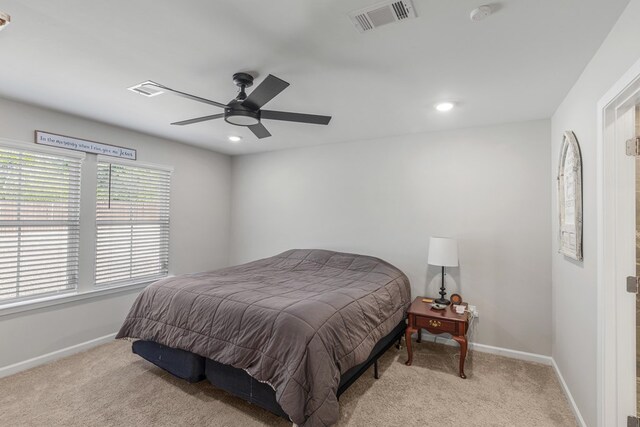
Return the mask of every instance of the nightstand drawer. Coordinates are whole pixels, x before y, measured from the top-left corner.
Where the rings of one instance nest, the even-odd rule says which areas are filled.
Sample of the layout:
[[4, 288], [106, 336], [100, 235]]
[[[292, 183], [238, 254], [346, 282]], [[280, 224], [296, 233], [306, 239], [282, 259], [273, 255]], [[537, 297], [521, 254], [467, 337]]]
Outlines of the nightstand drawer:
[[443, 332], [452, 333], [456, 333], [456, 322], [446, 320], [438, 319], [432, 319], [419, 316], [416, 316], [415, 323], [416, 321], [416, 327], [437, 330]]

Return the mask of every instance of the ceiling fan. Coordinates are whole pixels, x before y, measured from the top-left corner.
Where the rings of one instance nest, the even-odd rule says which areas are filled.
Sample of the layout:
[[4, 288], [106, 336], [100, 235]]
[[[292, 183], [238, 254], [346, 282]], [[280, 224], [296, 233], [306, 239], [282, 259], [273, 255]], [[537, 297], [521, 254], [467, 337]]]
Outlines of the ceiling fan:
[[205, 116], [171, 123], [173, 125], [187, 125], [222, 118], [229, 124], [247, 127], [260, 139], [272, 136], [260, 120], [264, 119], [326, 125], [331, 121], [331, 116], [315, 115], [262, 109], [262, 107], [290, 85], [288, 83], [270, 74], [247, 96], [245, 89], [251, 87], [254, 79], [252, 75], [240, 72], [233, 75], [233, 81], [240, 88], [237, 96], [226, 104], [221, 103], [179, 91], [167, 87], [151, 80], [129, 89], [147, 96], [154, 96], [166, 91], [182, 97], [207, 104], [216, 106], [224, 109], [223, 113]]

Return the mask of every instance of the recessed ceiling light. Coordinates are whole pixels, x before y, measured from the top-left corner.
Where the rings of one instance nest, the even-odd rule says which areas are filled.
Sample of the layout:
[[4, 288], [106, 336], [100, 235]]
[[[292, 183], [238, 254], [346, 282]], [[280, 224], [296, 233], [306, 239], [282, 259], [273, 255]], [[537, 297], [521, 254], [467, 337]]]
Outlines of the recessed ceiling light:
[[437, 104], [436, 103], [435, 107], [438, 111], [443, 112], [447, 112], [453, 109], [455, 105], [451, 102], [442, 102]]
[[0, 11], [0, 31], [7, 27], [11, 21], [11, 19], [10, 15]]
[[242, 137], [233, 135], [228, 137], [229, 141], [234, 142], [240, 142], [242, 139]]

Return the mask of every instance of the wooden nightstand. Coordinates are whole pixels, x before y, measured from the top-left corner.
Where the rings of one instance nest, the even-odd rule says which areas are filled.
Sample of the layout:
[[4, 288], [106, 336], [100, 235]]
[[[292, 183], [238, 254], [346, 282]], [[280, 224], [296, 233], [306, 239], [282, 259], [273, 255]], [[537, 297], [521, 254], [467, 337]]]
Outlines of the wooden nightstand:
[[411, 337], [414, 332], [418, 333], [417, 342], [421, 342], [421, 330], [425, 329], [433, 334], [439, 334], [446, 333], [451, 334], [453, 339], [460, 344], [460, 352], [459, 375], [463, 379], [467, 377], [464, 373], [464, 366], [467, 350], [467, 340], [466, 335], [469, 324], [469, 313], [457, 314], [451, 304], [443, 310], [436, 310], [431, 307], [431, 303], [422, 302], [423, 297], [417, 297], [408, 309], [408, 326], [405, 333], [408, 356], [406, 364], [410, 366], [412, 363], [413, 354], [411, 342]]

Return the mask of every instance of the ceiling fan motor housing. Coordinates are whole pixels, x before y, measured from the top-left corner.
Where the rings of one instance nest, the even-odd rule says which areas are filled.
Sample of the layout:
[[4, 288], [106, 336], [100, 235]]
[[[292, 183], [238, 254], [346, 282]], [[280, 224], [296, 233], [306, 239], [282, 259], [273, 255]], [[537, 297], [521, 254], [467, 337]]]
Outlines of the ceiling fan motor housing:
[[232, 125], [241, 126], [251, 126], [260, 123], [260, 111], [258, 110], [254, 111], [242, 105], [242, 101], [246, 100], [245, 88], [251, 87], [253, 84], [253, 76], [247, 73], [235, 73], [233, 76], [233, 81], [240, 89], [239, 95], [233, 100], [229, 102], [228, 106], [225, 110], [224, 120]]

